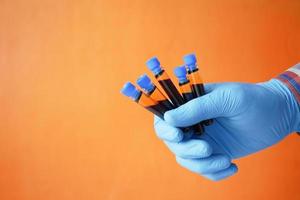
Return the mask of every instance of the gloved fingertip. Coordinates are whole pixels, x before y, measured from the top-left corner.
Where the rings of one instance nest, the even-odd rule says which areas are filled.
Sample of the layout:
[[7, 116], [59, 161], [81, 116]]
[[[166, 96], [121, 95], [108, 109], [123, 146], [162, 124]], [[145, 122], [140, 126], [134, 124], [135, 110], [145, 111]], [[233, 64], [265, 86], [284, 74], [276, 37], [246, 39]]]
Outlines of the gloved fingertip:
[[184, 137], [184, 136], [183, 132], [179, 129], [178, 128], [176, 132], [175, 130], [172, 134], [170, 134], [168, 138], [165, 139], [169, 141], [172, 142], [177, 142], [177, 143], [182, 141]]
[[177, 143], [165, 141], [166, 144], [171, 151], [177, 156], [182, 157], [180, 158], [193, 159], [204, 158], [209, 157], [212, 153], [212, 148], [207, 142], [200, 140], [187, 140], [189, 141], [184, 141]]
[[179, 131], [175, 130], [167, 130], [170, 132], [161, 132], [157, 134], [160, 139], [166, 141], [174, 143], [177, 143], [182, 141], [184, 137], [184, 133], [183, 135], [182, 131], [178, 130]]
[[225, 154], [224, 155], [220, 155], [219, 157], [219, 161], [218, 165], [222, 166], [224, 169], [225, 169], [231, 166], [232, 162], [231, 164], [231, 158]]
[[191, 141], [187, 141], [184, 150], [178, 151], [180, 153], [177, 155], [183, 158], [206, 158], [213, 154], [213, 150], [212, 148], [206, 141], [202, 140], [189, 140]]
[[173, 110], [167, 111], [164, 115], [164, 119], [166, 122], [167, 123], [173, 126], [176, 126], [177, 122], [176, 111], [175, 109]]
[[213, 150], [210, 144], [203, 140], [201, 140], [201, 145], [199, 145], [199, 147], [195, 150], [197, 151], [196, 154], [197, 155], [200, 157], [205, 158], [205, 157], [209, 157], [211, 154], [212, 156]]
[[171, 126], [168, 124], [163, 120], [155, 116], [154, 121], [154, 128], [157, 135], [160, 139], [171, 142], [177, 142], [177, 143], [183, 140], [184, 136], [184, 134], [182, 130], [178, 128]]
[[209, 174], [203, 175], [207, 178], [213, 181], [219, 181], [229, 177], [237, 173], [238, 172], [238, 168], [236, 164], [231, 164], [230, 167], [227, 168], [227, 169], [211, 174]]

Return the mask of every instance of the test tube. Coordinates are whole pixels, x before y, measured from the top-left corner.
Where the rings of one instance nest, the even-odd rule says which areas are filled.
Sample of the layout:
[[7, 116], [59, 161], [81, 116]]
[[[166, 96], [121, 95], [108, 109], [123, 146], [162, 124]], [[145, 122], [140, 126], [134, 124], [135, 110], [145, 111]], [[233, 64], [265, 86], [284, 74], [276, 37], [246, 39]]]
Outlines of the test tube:
[[175, 86], [171, 80], [168, 75], [165, 71], [161, 66], [159, 60], [155, 57], [153, 57], [146, 62], [147, 67], [151, 70], [157, 80], [175, 107], [179, 107], [180, 105], [184, 104], [184, 100]]
[[[161, 91], [155, 85], [147, 75], [143, 75], [138, 78], [137, 83], [145, 93], [147, 95], [151, 98], [156, 101], [163, 106], [168, 110], [174, 109], [175, 107]], [[190, 129], [190, 127], [180, 127], [180, 129], [184, 132], [188, 132]]]
[[[185, 102], [187, 102], [195, 98], [194, 97], [191, 87], [189, 79], [187, 77], [187, 72], [185, 66], [179, 66], [181, 67], [177, 67], [174, 69], [174, 73], [178, 80], [180, 90]], [[202, 123], [200, 123], [193, 126], [193, 127], [197, 134], [201, 135], [204, 131], [204, 127]]]
[[[205, 92], [202, 78], [201, 77], [198, 66], [197, 65], [197, 60], [195, 54], [188, 54], [183, 57], [184, 62], [187, 67], [188, 72], [190, 81], [191, 81], [192, 90], [195, 97], [199, 97], [205, 94]], [[205, 120], [204, 123], [206, 125], [211, 125], [213, 122], [212, 118], [208, 120]]]
[[179, 66], [181, 67], [177, 67], [174, 69], [174, 73], [178, 80], [179, 84], [180, 91], [186, 103], [187, 102], [191, 100], [195, 98], [194, 97], [190, 83], [189, 79], [187, 77], [187, 72], [185, 67], [183, 66]]
[[137, 103], [162, 119], [164, 114], [167, 110], [167, 109], [156, 101], [151, 98], [145, 94], [141, 91], [136, 88], [132, 83], [128, 82], [122, 87], [121, 93], [135, 101]]
[[176, 108], [174, 106], [162, 92], [154, 85], [149, 77], [145, 74], [138, 78], [137, 83], [140, 87], [146, 94], [147, 95], [158, 102], [164, 106], [169, 110]]

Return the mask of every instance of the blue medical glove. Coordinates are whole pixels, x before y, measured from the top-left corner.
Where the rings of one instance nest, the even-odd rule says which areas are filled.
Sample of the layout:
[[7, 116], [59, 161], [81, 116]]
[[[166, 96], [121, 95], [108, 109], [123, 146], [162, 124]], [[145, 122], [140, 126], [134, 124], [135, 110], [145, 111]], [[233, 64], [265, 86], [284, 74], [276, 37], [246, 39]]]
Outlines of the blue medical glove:
[[[256, 84], [234, 83], [207, 84], [205, 87], [207, 94], [201, 97], [195, 99], [177, 108], [167, 112], [164, 114], [165, 121], [155, 117], [155, 129], [159, 137], [164, 140], [169, 149], [176, 155], [177, 162], [182, 166], [194, 172], [202, 175], [212, 180], [219, 180], [237, 173], [237, 166], [232, 163], [232, 159], [242, 157], [261, 150], [273, 145], [280, 141], [292, 132], [300, 130], [300, 113], [298, 104], [290, 90], [282, 83], [275, 78], [267, 82]], [[213, 124], [205, 127], [205, 133], [201, 136], [193, 136], [193, 133], [185, 134], [177, 127], [183, 127], [190, 126], [204, 120], [215, 119]]]

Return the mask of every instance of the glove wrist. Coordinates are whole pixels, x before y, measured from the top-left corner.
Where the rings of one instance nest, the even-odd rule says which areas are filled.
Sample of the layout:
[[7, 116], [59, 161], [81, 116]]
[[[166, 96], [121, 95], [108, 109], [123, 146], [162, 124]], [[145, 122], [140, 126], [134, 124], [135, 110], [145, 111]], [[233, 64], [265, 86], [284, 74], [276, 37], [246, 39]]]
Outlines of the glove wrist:
[[292, 132], [298, 132], [296, 133], [300, 134], [300, 102], [298, 102], [294, 94], [287, 85], [280, 81], [278, 81], [285, 89], [285, 94], [287, 97], [287, 103], [289, 104], [288, 107], [292, 110], [293, 116], [293, 121], [291, 125], [292, 129], [291, 128]]
[[300, 132], [300, 63], [296, 65], [288, 69], [288, 70], [281, 74], [277, 77], [275, 78], [280, 82], [283, 87], [285, 87], [286, 93], [287, 94], [289, 93], [290, 98], [288, 98], [292, 101], [290, 101], [291, 107], [293, 107], [295, 114], [295, 123], [293, 131], [298, 132]]
[[289, 134], [295, 132], [300, 132], [300, 107], [295, 97], [289, 88], [281, 81], [277, 79], [271, 79], [270, 81], [263, 83], [263, 85], [273, 92], [277, 95], [278, 95], [278, 98], [282, 98], [285, 101], [286, 105], [283, 109], [286, 111], [281, 113], [286, 113], [286, 119], [285, 117], [286, 125], [284, 126], [287, 126]]

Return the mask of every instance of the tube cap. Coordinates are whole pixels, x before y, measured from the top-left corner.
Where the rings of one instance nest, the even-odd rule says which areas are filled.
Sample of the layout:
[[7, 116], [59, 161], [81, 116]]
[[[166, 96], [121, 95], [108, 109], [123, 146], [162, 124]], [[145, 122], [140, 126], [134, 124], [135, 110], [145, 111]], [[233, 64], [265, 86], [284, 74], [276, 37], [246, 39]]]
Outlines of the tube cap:
[[188, 54], [183, 57], [183, 58], [185, 65], [187, 65], [190, 71], [197, 69], [197, 64], [196, 66], [197, 61], [196, 56], [195, 54]]
[[150, 59], [146, 62], [147, 67], [155, 74], [155, 75], [159, 73], [162, 69], [160, 65], [160, 63], [158, 59], [156, 58], [158, 57], [154, 57]]
[[127, 83], [126, 82], [121, 90], [121, 93], [126, 96], [132, 98], [134, 100], [136, 100], [139, 96], [141, 92], [132, 84], [132, 83], [128, 82]]
[[176, 67], [174, 70], [174, 73], [177, 78], [178, 78], [180, 84], [181, 83], [186, 82], [188, 80], [186, 74], [187, 76], [187, 72], [185, 66], [178, 66], [180, 67]]
[[152, 82], [150, 78], [145, 74], [141, 76], [140, 76], [137, 81], [136, 83], [144, 90], [148, 93], [150, 93], [155, 87], [155, 86]]

